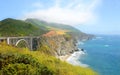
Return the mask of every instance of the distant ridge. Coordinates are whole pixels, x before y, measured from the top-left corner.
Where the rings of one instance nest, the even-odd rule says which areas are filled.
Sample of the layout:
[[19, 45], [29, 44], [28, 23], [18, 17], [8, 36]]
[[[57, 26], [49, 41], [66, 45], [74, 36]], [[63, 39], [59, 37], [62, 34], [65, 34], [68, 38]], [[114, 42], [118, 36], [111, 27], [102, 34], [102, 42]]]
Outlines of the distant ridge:
[[24, 21], [20, 20], [12, 19], [13, 18], [8, 18], [6, 19], [5, 19], [1, 21], [0, 22], [0, 36], [39, 36], [44, 34], [50, 31], [57, 31], [59, 33], [65, 33], [70, 35], [74, 37], [72, 38], [82, 39], [86, 36], [90, 36], [88, 34], [84, 33], [77, 29], [69, 25], [54, 23], [48, 23], [48, 22], [36, 19], [31, 19], [29, 18]]
[[[67, 34], [69, 34], [73, 36], [73, 38], [81, 39], [80, 40], [83, 39], [86, 36], [88, 37], [88, 36], [91, 36], [91, 35], [87, 34], [69, 25], [65, 25], [65, 24], [59, 24], [59, 23], [48, 23], [49, 22], [43, 21], [43, 20], [38, 20], [38, 19], [31, 19], [31, 18], [29, 18], [25, 20], [26, 22], [30, 23], [36, 26], [43, 28], [44, 30], [48, 30], [48, 31], [51, 31], [51, 30], [58, 30], [59, 29], [59, 30], [65, 30], [68, 31]], [[45, 28], [45, 29], [44, 29]]]

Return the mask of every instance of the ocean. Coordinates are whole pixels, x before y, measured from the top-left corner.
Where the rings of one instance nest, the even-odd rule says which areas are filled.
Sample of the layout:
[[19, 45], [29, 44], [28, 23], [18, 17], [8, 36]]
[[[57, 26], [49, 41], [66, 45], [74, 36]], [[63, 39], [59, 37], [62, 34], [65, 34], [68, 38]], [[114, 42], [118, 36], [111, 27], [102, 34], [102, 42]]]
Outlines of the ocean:
[[[99, 75], [120, 75], [120, 36], [114, 35], [115, 36], [110, 35], [112, 36], [108, 35], [100, 35], [98, 36], [97, 36], [91, 40], [86, 41], [78, 45], [79, 48], [83, 48], [85, 50], [85, 54], [81, 56], [77, 57], [77, 61], [79, 61], [79, 63], [91, 68], [95, 71], [98, 72]], [[78, 56], [77, 54], [76, 56]]]

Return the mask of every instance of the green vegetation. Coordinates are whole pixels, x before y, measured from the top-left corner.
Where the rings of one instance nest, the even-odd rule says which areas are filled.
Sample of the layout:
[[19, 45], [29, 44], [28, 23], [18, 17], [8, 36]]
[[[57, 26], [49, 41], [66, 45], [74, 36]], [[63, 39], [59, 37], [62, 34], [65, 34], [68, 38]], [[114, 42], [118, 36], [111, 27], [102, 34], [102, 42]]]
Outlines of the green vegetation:
[[48, 31], [54, 30], [60, 33], [67, 32], [65, 33], [71, 35], [71, 37], [76, 39], [76, 38], [81, 40], [82, 39], [85, 37], [93, 37], [93, 35], [91, 35], [84, 33], [81, 31], [69, 25], [62, 24], [54, 23], [49, 23], [41, 20], [35, 19], [26, 19], [25, 21], [28, 23], [30, 23], [40, 28], [41, 30]]
[[40, 50], [41, 51], [29, 51], [29, 50], [25, 48], [21, 49], [23, 48], [16, 48], [5, 44], [5, 43], [1, 43], [3, 44], [0, 44], [0, 75], [96, 75], [96, 73], [92, 71], [92, 70], [88, 68], [84, 68], [77, 66], [73, 66], [65, 62], [60, 61], [60, 60], [55, 58], [55, 57], [45, 54], [44, 51]]
[[0, 36], [38, 36], [46, 33], [52, 30], [56, 31], [60, 34], [63, 34], [64, 32], [73, 36], [74, 37], [82, 37], [79, 35], [86, 36], [86, 34], [82, 32], [71, 26], [62, 24], [52, 23], [48, 23], [44, 21], [42, 21], [35, 19], [28, 19], [24, 21], [20, 20], [13, 19], [9, 18], [5, 19], [1, 21], [0, 22]]
[[28, 36], [39, 35], [43, 33], [45, 31], [40, 31], [40, 29], [36, 26], [35, 26], [30, 23], [25, 22], [20, 20], [17, 20], [9, 18], [8, 19], [2, 20], [0, 23], [0, 36]]
[[75, 28], [69, 25], [62, 24], [54, 23], [49, 23], [41, 20], [35, 19], [26, 19], [25, 21], [32, 24], [42, 28], [45, 30], [45, 29], [48, 30], [52, 30], [48, 28], [54, 28], [63, 30], [67, 30], [71, 32], [76, 32], [83, 33], [79, 30], [78, 30]]
[[[0, 75], [96, 75], [96, 73], [90, 69], [89, 68], [85, 68], [78, 66], [74, 66], [62, 61], [59, 61], [61, 60], [54, 57], [55, 53], [55, 49], [58, 47], [54, 39], [52, 40], [48, 40], [50, 44], [45, 44], [48, 42], [45, 40], [40, 40], [39, 47], [40, 48], [36, 51], [30, 51], [30, 50], [26, 48], [24, 48], [28, 46], [26, 42], [24, 40], [20, 41], [18, 45], [15, 47], [8, 45], [5, 42], [1, 43], [0, 44]], [[38, 36], [48, 32], [50, 33], [46, 34], [46, 37], [50, 35], [57, 35], [58, 37], [58, 34], [63, 35], [67, 42], [68, 41], [71, 39], [73, 39], [77, 37], [83, 39], [81, 38], [88, 35], [80, 31], [71, 26], [60, 24], [52, 23], [48, 23], [44, 21], [40, 21], [36, 19], [28, 19], [25, 21], [18, 20], [7, 18], [9, 19], [7, 19], [0, 21], [0, 36], [13, 36]], [[44, 39], [44, 38], [45, 37], [41, 38]], [[38, 43], [33, 43], [36, 44]], [[54, 48], [49, 48], [52, 47]]]
[[[29, 19], [25, 20], [25, 22], [29, 23], [37, 27], [38, 28], [40, 29], [38, 31], [37, 33], [40, 34], [43, 34], [50, 31], [48, 29], [47, 26], [46, 28], [47, 24], [44, 24], [43, 20], [41, 23], [39, 20], [35, 19]], [[38, 32], [42, 32], [40, 33], [38, 33]]]

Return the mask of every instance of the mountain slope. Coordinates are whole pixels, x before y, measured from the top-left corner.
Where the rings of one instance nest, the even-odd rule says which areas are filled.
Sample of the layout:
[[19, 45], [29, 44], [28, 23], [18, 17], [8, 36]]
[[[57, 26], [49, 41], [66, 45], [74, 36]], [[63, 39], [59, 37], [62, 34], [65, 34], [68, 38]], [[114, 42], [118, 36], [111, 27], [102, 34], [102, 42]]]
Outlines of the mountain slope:
[[31, 23], [34, 25], [37, 25], [35, 26], [46, 28], [46, 29], [50, 27], [56, 28], [64, 30], [68, 30], [73, 32], [73, 31], [77, 32], [81, 32], [80, 31], [73, 27], [68, 25], [55, 23], [48, 23], [48, 22], [36, 19], [29, 19], [29, 18], [25, 20], [26, 22]]
[[44, 34], [50, 31], [55, 31], [59, 34], [65, 35], [65, 34], [69, 35], [73, 38], [76, 38], [80, 40], [83, 39], [87, 39], [91, 36], [87, 34], [82, 32], [79, 30], [71, 26], [62, 24], [52, 23], [48, 23], [48, 22], [35, 19], [27, 19], [24, 21], [14, 19], [8, 18], [6, 19], [5, 19], [1, 21], [0, 22], [0, 36], [39, 36]]
[[0, 35], [3, 36], [24, 36], [28, 35], [33, 34], [34, 31], [38, 29], [38, 28], [29, 23], [26, 23], [20, 20], [18, 20], [7, 18], [9, 19], [2, 20], [0, 24]]
[[25, 22], [30, 23], [34, 25], [40, 29], [41, 30], [45, 32], [48, 32], [49, 31], [46, 27], [47, 24], [45, 24], [41, 21], [40, 23], [39, 20], [35, 19], [26, 19]]
[[34, 35], [33, 36], [42, 34], [46, 31], [40, 29], [40, 28], [36, 26], [31, 24], [32, 23], [28, 23], [24, 21], [14, 19], [9, 18], [2, 20], [0, 23], [0, 36], [28, 36], [32, 35], [30, 36]]
[[39, 27], [43, 27], [45, 31], [46, 30], [51, 31], [53, 30], [59, 33], [62, 32], [60, 33], [64, 33], [64, 32], [70, 35], [74, 38], [76, 38], [80, 40], [85, 39], [83, 38], [88, 39], [89, 39], [89, 38], [91, 35], [84, 33], [77, 29], [69, 25], [62, 24], [54, 23], [48, 23], [48, 22], [36, 19], [26, 19], [25, 21]]

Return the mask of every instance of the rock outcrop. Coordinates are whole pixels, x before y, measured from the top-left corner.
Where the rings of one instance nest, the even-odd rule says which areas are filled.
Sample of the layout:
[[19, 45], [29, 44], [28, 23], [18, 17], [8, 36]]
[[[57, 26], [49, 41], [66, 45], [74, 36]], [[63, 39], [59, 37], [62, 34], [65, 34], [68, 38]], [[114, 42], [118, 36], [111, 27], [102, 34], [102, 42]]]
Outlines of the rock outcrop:
[[[68, 34], [60, 35], [55, 32], [55, 31], [51, 31], [47, 33], [42, 36], [42, 39], [40, 43], [41, 43], [40, 46], [44, 45], [43, 44], [49, 48], [52, 52], [52, 55], [58, 56], [67, 55], [65, 54], [70, 54], [78, 50], [76, 43], [77, 45], [77, 40], [79, 40], [72, 37], [72, 36]], [[85, 37], [88, 38], [88, 36]]]

